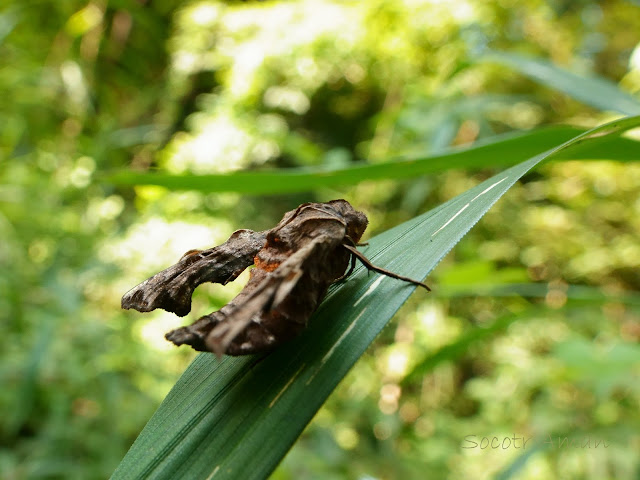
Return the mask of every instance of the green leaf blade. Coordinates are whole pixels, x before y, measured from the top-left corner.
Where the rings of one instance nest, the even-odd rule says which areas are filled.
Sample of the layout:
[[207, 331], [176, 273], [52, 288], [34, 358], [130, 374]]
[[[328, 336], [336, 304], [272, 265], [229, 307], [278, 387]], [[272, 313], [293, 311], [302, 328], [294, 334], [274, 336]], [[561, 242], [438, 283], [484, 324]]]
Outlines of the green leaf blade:
[[[210, 354], [200, 354], [180, 379], [133, 445], [114, 474], [113, 479], [153, 478], [160, 479], [263, 479], [270, 474], [331, 392], [411, 294], [416, 287], [394, 279], [367, 272], [361, 266], [348, 281], [332, 289], [300, 337], [265, 357], [224, 358], [220, 363]], [[592, 130], [575, 138], [546, 154], [536, 156], [497, 175], [430, 211], [371, 239], [365, 253], [373, 263], [407, 276], [422, 280], [460, 239], [513, 184], [533, 167], [569, 148], [640, 125], [640, 116], [620, 120]]]
[[627, 115], [640, 115], [640, 101], [631, 95], [619, 89], [616, 84], [606, 79], [593, 76], [578, 75], [557, 66], [543, 59], [529, 57], [503, 52], [494, 52], [481, 59], [488, 61], [496, 62], [516, 70], [537, 82], [560, 91], [586, 104], [603, 111], [614, 111]]
[[[404, 179], [458, 168], [477, 169], [510, 166], [542, 153], [581, 134], [585, 130], [564, 126], [556, 126], [525, 132], [502, 135], [485, 142], [481, 142], [469, 148], [455, 148], [436, 155], [415, 155], [406, 159], [375, 164], [358, 164], [345, 168], [329, 170], [315, 168], [299, 168], [250, 172], [244, 171], [225, 174], [190, 175], [178, 175], [159, 173], [116, 172], [103, 178], [105, 182], [120, 185], [156, 185], [172, 190], [189, 190], [207, 193], [218, 192], [232, 192], [253, 195], [266, 195], [310, 191], [315, 189], [345, 185], [354, 185], [367, 180]], [[604, 137], [599, 148], [580, 152], [581, 156], [572, 158], [594, 159], [629, 160], [633, 151], [637, 152], [640, 158], [640, 142], [620, 137]]]

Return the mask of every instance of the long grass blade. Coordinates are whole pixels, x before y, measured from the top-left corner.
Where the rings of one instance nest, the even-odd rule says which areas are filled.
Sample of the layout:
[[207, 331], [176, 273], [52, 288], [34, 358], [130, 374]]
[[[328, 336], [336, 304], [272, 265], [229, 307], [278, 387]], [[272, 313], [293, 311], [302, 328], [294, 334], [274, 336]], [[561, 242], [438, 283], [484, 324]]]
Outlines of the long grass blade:
[[[185, 372], [139, 436], [113, 475], [112, 479], [264, 479], [270, 474], [332, 391], [413, 291], [415, 287], [395, 279], [368, 273], [360, 267], [349, 280], [333, 289], [311, 320], [308, 329], [297, 339], [265, 357], [225, 358], [220, 362], [211, 354], [199, 355]], [[616, 121], [589, 131], [544, 154], [538, 155], [504, 171], [445, 203], [370, 240], [365, 254], [377, 265], [412, 278], [423, 279], [459, 240], [514, 183], [536, 165], [578, 144], [591, 141], [605, 135], [616, 135], [625, 130], [640, 125], [640, 116]]]

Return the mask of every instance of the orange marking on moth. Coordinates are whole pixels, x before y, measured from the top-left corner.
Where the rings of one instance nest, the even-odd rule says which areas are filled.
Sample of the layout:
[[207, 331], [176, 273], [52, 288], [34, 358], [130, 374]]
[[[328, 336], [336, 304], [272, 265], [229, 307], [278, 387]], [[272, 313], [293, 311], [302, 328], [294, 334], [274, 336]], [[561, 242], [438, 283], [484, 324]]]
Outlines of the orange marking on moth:
[[188, 257], [190, 257], [194, 255], [196, 255], [202, 252], [204, 250], [195, 249], [193, 249], [188, 251], [184, 254], [183, 254], [180, 260], [182, 260]]
[[273, 263], [262, 261], [258, 256], [254, 256], [254, 263], [255, 267], [268, 272], [271, 272], [278, 268], [280, 264], [280, 262], [273, 262]]

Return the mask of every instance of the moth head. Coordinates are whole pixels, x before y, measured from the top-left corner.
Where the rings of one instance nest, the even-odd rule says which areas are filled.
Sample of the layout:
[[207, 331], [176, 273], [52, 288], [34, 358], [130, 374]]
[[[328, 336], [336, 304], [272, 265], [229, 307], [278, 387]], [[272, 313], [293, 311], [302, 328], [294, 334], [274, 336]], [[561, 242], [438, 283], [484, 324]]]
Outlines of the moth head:
[[361, 238], [368, 224], [368, 220], [365, 214], [359, 211], [354, 210], [352, 215], [347, 218], [347, 233], [351, 239], [357, 243]]
[[342, 199], [330, 201], [329, 205], [344, 218], [346, 224], [347, 234], [353, 241], [358, 242], [362, 236], [368, 224], [368, 219], [364, 213], [356, 210], [352, 207], [350, 203]]

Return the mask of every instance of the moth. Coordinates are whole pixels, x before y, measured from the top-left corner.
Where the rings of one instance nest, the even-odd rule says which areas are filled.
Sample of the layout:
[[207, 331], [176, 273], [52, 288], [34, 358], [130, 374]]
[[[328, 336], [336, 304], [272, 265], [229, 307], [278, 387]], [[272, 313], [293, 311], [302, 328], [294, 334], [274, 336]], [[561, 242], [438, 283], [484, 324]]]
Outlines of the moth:
[[273, 229], [260, 232], [245, 229], [237, 230], [224, 244], [205, 250], [190, 250], [174, 265], [154, 275], [125, 294], [122, 299], [122, 308], [147, 312], [159, 308], [184, 316], [191, 310], [191, 295], [197, 286], [205, 282], [225, 284], [234, 280], [249, 266], [254, 265], [248, 283], [235, 298], [219, 310], [202, 317], [192, 324], [167, 333], [165, 337], [176, 345], [188, 344], [195, 350], [213, 352], [219, 357], [224, 353], [233, 356], [266, 352], [295, 337], [305, 328], [308, 320], [323, 299], [330, 285], [350, 276], [358, 259], [370, 270], [429, 289], [425, 284], [372, 265], [356, 247], [368, 224], [366, 214], [356, 210], [345, 200], [339, 199], [324, 203], [306, 203], [287, 213]]

